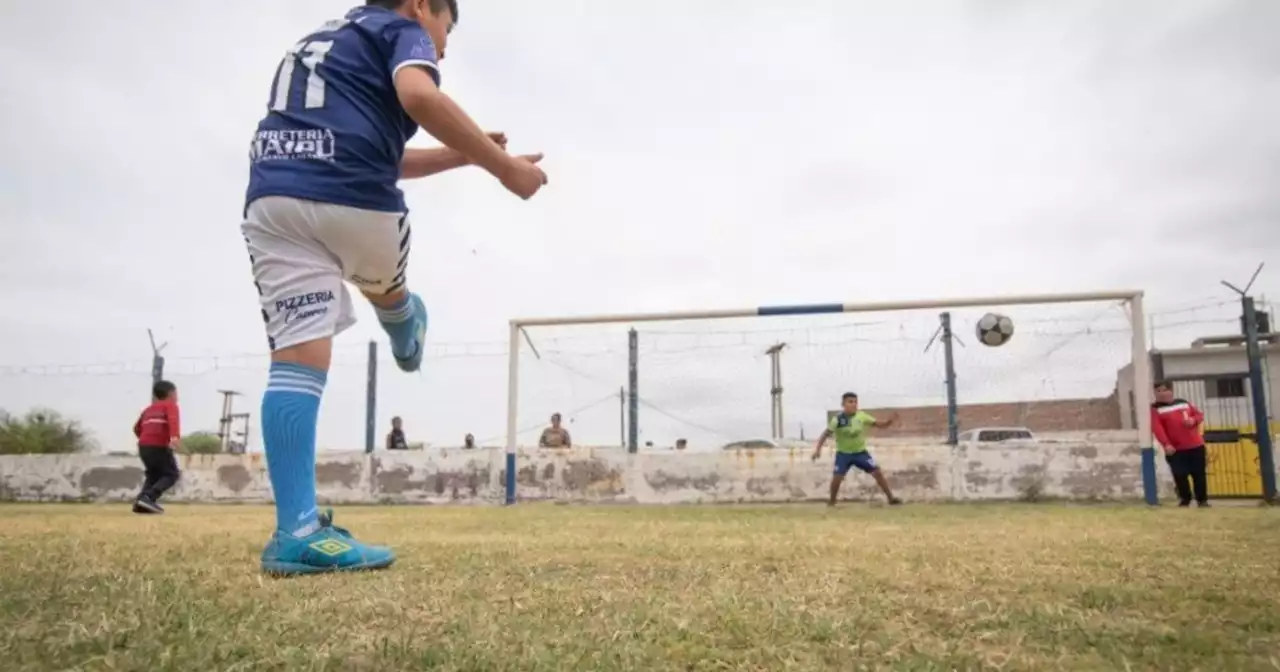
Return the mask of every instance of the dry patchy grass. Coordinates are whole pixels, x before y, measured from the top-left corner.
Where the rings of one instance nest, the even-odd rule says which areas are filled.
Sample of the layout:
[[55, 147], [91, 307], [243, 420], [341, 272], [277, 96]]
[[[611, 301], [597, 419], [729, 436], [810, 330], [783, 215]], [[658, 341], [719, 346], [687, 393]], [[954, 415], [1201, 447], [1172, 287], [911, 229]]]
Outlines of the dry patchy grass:
[[1210, 511], [1052, 505], [845, 507], [830, 513], [816, 506], [670, 508], [521, 506], [516, 508], [356, 507], [340, 509], [338, 522], [366, 539], [391, 543], [401, 552], [399, 565], [386, 572], [284, 580], [260, 577], [256, 560], [272, 517], [267, 507], [172, 507], [165, 517], [135, 517], [123, 506], [11, 505], [0, 507], [0, 663], [4, 670], [714, 670], [995, 669], [1280, 670], [1280, 520], [1274, 510], [1221, 507]]

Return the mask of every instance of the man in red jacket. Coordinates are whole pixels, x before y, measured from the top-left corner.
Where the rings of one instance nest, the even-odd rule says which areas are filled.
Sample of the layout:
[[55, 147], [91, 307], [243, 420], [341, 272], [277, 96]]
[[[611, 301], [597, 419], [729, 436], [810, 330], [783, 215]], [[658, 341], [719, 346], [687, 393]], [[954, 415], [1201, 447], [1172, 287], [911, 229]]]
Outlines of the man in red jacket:
[[1155, 385], [1155, 400], [1151, 408], [1151, 424], [1155, 438], [1163, 448], [1174, 479], [1180, 507], [1189, 507], [1193, 495], [1199, 507], [1207, 507], [1206, 460], [1206, 450], [1201, 430], [1205, 415], [1188, 401], [1175, 397], [1171, 383], [1161, 381]]
[[134, 513], [163, 514], [163, 509], [158, 502], [163, 493], [175, 485], [181, 476], [175, 455], [181, 435], [176, 385], [164, 380], [155, 383], [153, 387], [153, 402], [143, 410], [134, 426], [134, 433], [138, 440], [139, 454], [145, 468], [145, 483], [133, 506]]

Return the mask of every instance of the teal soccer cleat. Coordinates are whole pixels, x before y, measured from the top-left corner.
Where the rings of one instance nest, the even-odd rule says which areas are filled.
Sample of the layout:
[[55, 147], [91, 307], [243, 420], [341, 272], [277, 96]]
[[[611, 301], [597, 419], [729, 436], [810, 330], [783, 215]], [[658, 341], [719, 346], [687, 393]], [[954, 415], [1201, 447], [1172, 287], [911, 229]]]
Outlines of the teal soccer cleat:
[[[428, 312], [422, 299], [416, 294], [411, 294], [410, 298], [414, 310], [412, 332], [416, 347], [413, 355], [405, 358], [394, 357], [397, 366], [403, 371], [411, 373], [419, 370], [423, 358], [425, 346], [425, 336], [428, 326]], [[393, 353], [401, 348], [394, 347], [399, 344], [393, 344]]]
[[298, 537], [278, 530], [262, 553], [261, 564], [264, 573], [280, 576], [290, 576], [331, 572], [373, 570], [389, 567], [395, 560], [395, 553], [387, 547], [368, 545], [355, 540], [348, 530], [333, 525], [332, 510], [320, 515], [320, 529], [305, 537]]

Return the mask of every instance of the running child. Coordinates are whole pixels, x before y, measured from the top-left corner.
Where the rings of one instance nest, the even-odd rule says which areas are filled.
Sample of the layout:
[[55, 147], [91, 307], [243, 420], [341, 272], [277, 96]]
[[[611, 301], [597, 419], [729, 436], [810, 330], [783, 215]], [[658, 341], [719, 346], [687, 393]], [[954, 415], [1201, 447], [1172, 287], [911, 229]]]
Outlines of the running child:
[[897, 419], [896, 415], [884, 421], [878, 420], [867, 412], [859, 410], [857, 394], [847, 391], [842, 397], [842, 412], [831, 419], [827, 428], [819, 437], [812, 458], [816, 462], [821, 456], [823, 445], [834, 435], [836, 444], [834, 468], [828, 505], [832, 507], [836, 505], [841, 484], [849, 470], [855, 467], [859, 470], [872, 476], [891, 505], [901, 505], [902, 500], [894, 496], [885, 476], [867, 448], [866, 429], [870, 427], [885, 428], [891, 426]]
[[[397, 180], [425, 177], [468, 165], [480, 166], [523, 200], [532, 197], [548, 180], [537, 164], [542, 155], [512, 156], [505, 151], [506, 136], [484, 132], [439, 86], [447, 39], [458, 19], [458, 0], [372, 0], [327, 23], [289, 48], [277, 70], [263, 117], [250, 148], [251, 169], [242, 223], [273, 360], [261, 412], [266, 457], [276, 504], [276, 531], [260, 557], [263, 570], [277, 575], [388, 567], [396, 558], [389, 548], [361, 543], [317, 509], [315, 474], [316, 420], [330, 364], [333, 338], [356, 322], [347, 282], [367, 297], [389, 339], [394, 362], [405, 372], [419, 371], [429, 316], [421, 298], [408, 290], [406, 273], [411, 239], [407, 208]], [[447, 146], [433, 149], [405, 149], [419, 126]]]
[[165, 512], [159, 501], [165, 492], [174, 486], [181, 477], [175, 454], [181, 437], [180, 417], [177, 388], [172, 382], [161, 380], [154, 384], [152, 390], [153, 402], [143, 410], [135, 423], [133, 430], [138, 442], [139, 456], [144, 465], [145, 477], [143, 486], [133, 505], [133, 512], [143, 514], [159, 514]]

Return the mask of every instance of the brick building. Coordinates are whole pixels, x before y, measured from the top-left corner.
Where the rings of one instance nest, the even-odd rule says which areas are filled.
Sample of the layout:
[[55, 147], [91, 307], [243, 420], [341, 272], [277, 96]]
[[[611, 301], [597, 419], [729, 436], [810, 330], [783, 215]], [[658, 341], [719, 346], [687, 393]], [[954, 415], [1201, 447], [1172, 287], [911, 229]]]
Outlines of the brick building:
[[[1056, 400], [960, 405], [957, 411], [960, 431], [982, 427], [1026, 427], [1036, 433], [1111, 430], [1122, 428], [1120, 406], [1118, 396], [1114, 394], [1105, 398]], [[945, 437], [947, 433], [947, 410], [945, 405], [933, 406], [884, 409], [866, 409], [872, 414], [883, 418], [896, 412], [900, 417], [899, 423], [888, 429], [876, 430], [877, 436], [934, 436]]]

